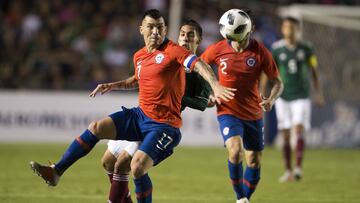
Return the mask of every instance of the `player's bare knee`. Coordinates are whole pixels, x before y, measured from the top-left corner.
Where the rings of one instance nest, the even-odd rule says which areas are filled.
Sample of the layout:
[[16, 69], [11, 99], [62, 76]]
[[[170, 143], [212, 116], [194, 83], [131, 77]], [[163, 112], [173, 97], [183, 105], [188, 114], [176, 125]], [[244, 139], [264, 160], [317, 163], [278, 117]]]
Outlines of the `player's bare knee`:
[[253, 168], [260, 168], [261, 162], [261, 152], [247, 152], [246, 157], [246, 162], [248, 167]]
[[88, 130], [93, 134], [96, 136], [100, 135], [99, 134], [99, 130], [100, 132], [99, 127], [99, 121], [94, 121], [90, 123], [88, 127]]
[[101, 161], [103, 168], [107, 171], [113, 171], [113, 167], [112, 163], [110, 163], [107, 159], [103, 157]]
[[114, 166], [114, 169], [115, 173], [126, 174], [128, 174], [129, 173], [131, 169], [130, 170], [130, 165], [132, 158], [128, 153], [125, 152], [120, 154]]
[[234, 146], [229, 149], [229, 160], [233, 163], [240, 163], [242, 161], [244, 154], [243, 150], [241, 147], [237, 146]]
[[296, 125], [295, 127], [295, 131], [296, 135], [300, 136], [299, 135], [301, 136], [303, 134], [304, 128], [302, 125]]
[[247, 166], [251, 168], [260, 168], [260, 166], [261, 164], [259, 160], [255, 159], [250, 159], [252, 160], [247, 161]]
[[285, 135], [283, 139], [284, 144], [290, 144], [290, 136], [285, 137]]
[[111, 172], [113, 172], [114, 168], [114, 165], [116, 160], [114, 156], [107, 150], [106, 151], [103, 156], [101, 160], [102, 165], [105, 170]]
[[287, 130], [283, 132], [283, 137], [282, 135], [284, 143], [289, 143], [290, 141], [290, 130]]
[[131, 165], [131, 169], [132, 175], [135, 177], [133, 178], [138, 178], [144, 175], [145, 173], [144, 167], [143, 167], [140, 165]]
[[134, 178], [138, 178], [144, 175], [145, 174], [145, 170], [143, 169], [145, 169], [144, 165], [140, 163], [140, 161], [133, 160], [132, 162], [131, 160], [131, 172], [134, 177]]

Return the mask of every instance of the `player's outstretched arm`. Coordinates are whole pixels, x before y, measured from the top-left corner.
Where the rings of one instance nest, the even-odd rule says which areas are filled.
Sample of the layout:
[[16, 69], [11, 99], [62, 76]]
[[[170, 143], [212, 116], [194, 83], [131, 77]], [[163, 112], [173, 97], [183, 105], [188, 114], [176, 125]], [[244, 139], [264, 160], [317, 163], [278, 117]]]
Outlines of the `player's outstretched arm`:
[[271, 92], [269, 97], [266, 97], [261, 94], [261, 97], [262, 101], [258, 104], [262, 107], [263, 111], [270, 111], [275, 102], [278, 97], [282, 94], [284, 87], [283, 83], [280, 77], [281, 76], [278, 76], [270, 80], [270, 81], [272, 84]]
[[215, 99], [218, 104], [221, 104], [221, 100], [228, 101], [234, 98], [235, 93], [236, 89], [232, 88], [225, 87], [219, 84], [219, 83], [213, 71], [210, 66], [201, 60], [200, 60], [195, 63], [195, 66], [194, 71], [196, 72], [206, 80], [210, 85], [213, 91], [213, 94]]
[[138, 83], [135, 77], [135, 75], [124, 80], [116, 82], [110, 83], [106, 83], [97, 85], [97, 87], [91, 92], [89, 96], [91, 97], [95, 97], [97, 93], [100, 93], [101, 95], [112, 90], [117, 90], [121, 89], [124, 90], [137, 89], [138, 87]]

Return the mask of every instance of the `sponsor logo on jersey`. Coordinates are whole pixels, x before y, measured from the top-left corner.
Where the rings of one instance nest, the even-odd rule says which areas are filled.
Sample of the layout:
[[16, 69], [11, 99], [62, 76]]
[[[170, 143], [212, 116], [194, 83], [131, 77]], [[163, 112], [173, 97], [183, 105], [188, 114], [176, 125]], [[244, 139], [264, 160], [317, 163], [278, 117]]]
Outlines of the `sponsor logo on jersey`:
[[158, 65], [159, 64], [164, 60], [164, 55], [161, 53], [160, 53], [156, 55], [155, 57], [155, 61]]
[[254, 67], [256, 64], [256, 59], [254, 57], [250, 57], [246, 59], [246, 64], [250, 67]]

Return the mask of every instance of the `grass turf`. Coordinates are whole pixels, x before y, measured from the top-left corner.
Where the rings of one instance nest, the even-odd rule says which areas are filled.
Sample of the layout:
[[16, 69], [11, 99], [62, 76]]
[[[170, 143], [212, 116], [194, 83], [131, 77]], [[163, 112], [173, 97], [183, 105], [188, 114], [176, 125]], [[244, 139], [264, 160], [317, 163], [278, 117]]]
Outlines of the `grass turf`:
[[[47, 187], [43, 181], [32, 172], [29, 166], [29, 160], [35, 160], [46, 164], [48, 160], [57, 161], [68, 145], [62, 144], [8, 144], [0, 143], [0, 203], [42, 203], [85, 202], [89, 203], [106, 202], [109, 188], [108, 180], [100, 163], [101, 156], [107, 145], [100, 144], [87, 156], [81, 159], [64, 174], [58, 186], [54, 188]], [[360, 184], [360, 151], [356, 149], [334, 149], [308, 150], [305, 155], [304, 178], [301, 182], [278, 183], [278, 177], [283, 173], [283, 166], [280, 150], [269, 148], [264, 151], [262, 169], [262, 178], [257, 190], [251, 199], [251, 203], [325, 203], [360, 202], [359, 188]], [[160, 203], [234, 203], [235, 199], [228, 177], [227, 169], [226, 150], [222, 148], [199, 148], [179, 147], [173, 156], [149, 171], [152, 179], [154, 188], [153, 197], [153, 202]], [[133, 198], [133, 185], [131, 181], [131, 189]]]

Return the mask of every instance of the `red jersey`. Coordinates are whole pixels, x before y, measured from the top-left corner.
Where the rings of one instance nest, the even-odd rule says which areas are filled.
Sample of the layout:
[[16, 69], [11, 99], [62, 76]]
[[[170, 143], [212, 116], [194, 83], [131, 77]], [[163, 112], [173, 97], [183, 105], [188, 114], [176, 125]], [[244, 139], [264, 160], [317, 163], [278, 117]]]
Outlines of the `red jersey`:
[[251, 39], [247, 48], [242, 52], [238, 52], [233, 49], [229, 41], [225, 40], [222, 40], [208, 47], [201, 56], [204, 61], [209, 64], [215, 63], [218, 67], [218, 71], [219, 81], [221, 85], [232, 88], [236, 88], [235, 97], [228, 102], [224, 102], [220, 105], [217, 105], [217, 114], [222, 115], [226, 114], [234, 116], [244, 120], [257, 120], [262, 118], [262, 110], [259, 104], [261, 100], [258, 89], [260, 75], [263, 70], [270, 79], [271, 79], [279, 75], [277, 67], [270, 52], [265, 48], [263, 44], [259, 43], [255, 39]]
[[166, 39], [160, 47], [155, 51], [151, 53], [148, 53], [146, 47], [143, 48], [136, 52], [133, 59], [135, 70], [135, 76], [139, 84], [139, 104], [144, 114], [155, 121], [162, 123], [166, 123], [174, 127], [179, 128], [181, 127], [182, 123], [180, 112], [181, 108], [181, 102], [185, 89], [185, 71], [191, 71], [198, 58], [189, 51], [178, 45]]

